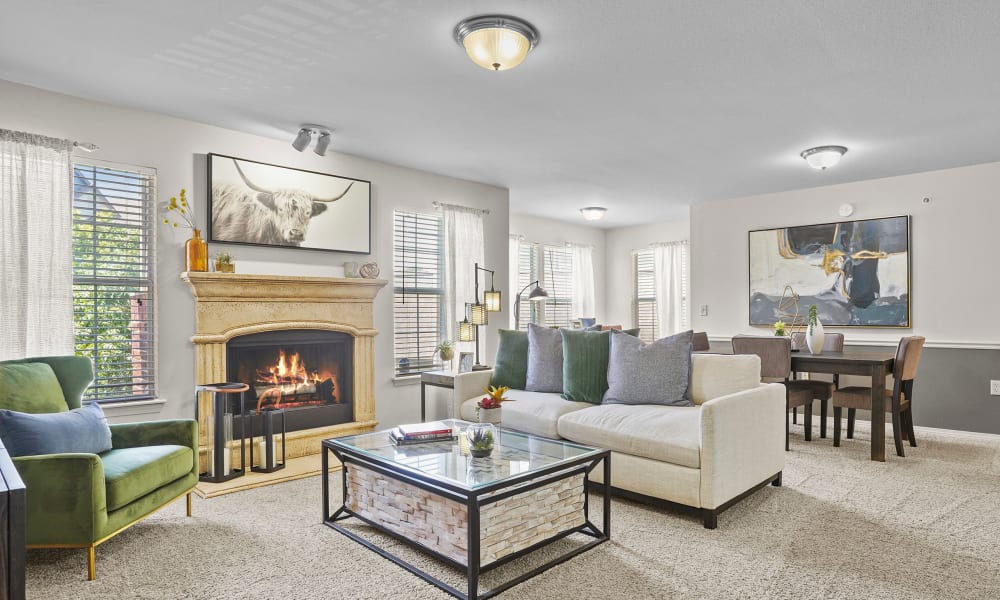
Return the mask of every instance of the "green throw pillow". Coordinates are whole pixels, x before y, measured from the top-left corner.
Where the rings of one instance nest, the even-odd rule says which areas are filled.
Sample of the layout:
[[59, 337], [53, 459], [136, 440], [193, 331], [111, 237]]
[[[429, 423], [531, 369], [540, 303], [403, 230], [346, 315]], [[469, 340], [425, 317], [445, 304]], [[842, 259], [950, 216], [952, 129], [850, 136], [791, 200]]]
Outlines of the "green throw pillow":
[[47, 363], [9, 363], [0, 365], [0, 408], [26, 413], [42, 413], [65, 412], [68, 408], [61, 386], [52, 368]]
[[526, 382], [529, 344], [527, 331], [521, 331], [500, 329], [498, 347], [491, 382], [492, 386], [505, 386], [511, 389], [525, 390]]
[[567, 400], [600, 404], [608, 387], [607, 377], [610, 349], [610, 331], [590, 332], [579, 330], [561, 330], [563, 341], [563, 398]]

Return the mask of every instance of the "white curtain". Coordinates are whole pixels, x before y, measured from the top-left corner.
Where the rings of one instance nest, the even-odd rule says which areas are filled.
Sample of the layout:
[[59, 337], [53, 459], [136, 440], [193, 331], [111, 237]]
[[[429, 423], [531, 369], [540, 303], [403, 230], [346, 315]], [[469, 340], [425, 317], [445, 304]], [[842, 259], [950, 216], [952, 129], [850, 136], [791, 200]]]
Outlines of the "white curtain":
[[0, 360], [46, 355], [73, 354], [72, 243], [72, 142], [0, 128]]
[[[440, 204], [444, 219], [444, 238], [445, 274], [444, 290], [445, 296], [443, 317], [445, 321], [444, 333], [445, 339], [458, 341], [458, 323], [465, 317], [465, 303], [473, 303], [475, 294], [475, 282], [474, 263], [483, 266], [485, 251], [483, 217], [484, 211], [460, 206]], [[461, 351], [470, 351], [475, 346], [471, 344], [459, 344]], [[483, 289], [479, 295], [481, 302]]]
[[688, 241], [678, 241], [653, 245], [654, 259], [654, 281], [658, 326], [657, 337], [666, 337], [687, 329], [687, 273]]
[[572, 244], [567, 244], [571, 251], [572, 265], [572, 318], [581, 318], [596, 317], [596, 308], [594, 274], [592, 254], [593, 246]]
[[508, 257], [509, 291], [506, 295], [510, 306], [508, 327], [514, 330], [514, 319], [515, 305], [517, 301], [516, 293], [521, 289], [519, 265], [520, 253], [520, 246], [523, 240], [523, 236], [519, 234], [509, 234]]

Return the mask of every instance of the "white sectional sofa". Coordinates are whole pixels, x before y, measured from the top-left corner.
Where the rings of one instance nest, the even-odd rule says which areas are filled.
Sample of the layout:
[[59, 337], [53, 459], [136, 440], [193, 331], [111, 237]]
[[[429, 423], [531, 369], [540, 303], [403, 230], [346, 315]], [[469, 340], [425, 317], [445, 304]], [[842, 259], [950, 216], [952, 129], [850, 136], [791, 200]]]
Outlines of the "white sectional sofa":
[[[559, 394], [510, 390], [506, 395], [515, 401], [503, 403], [501, 426], [541, 436], [563, 439], [612, 450], [612, 490], [620, 495], [646, 501], [664, 501], [698, 509], [706, 528], [715, 529], [718, 515], [739, 500], [768, 483], [779, 486], [784, 465], [785, 413], [785, 391], [783, 385], [760, 383], [760, 359], [753, 355], [693, 354], [690, 390], [695, 406], [685, 407], [654, 405], [593, 404], [563, 400]], [[477, 421], [476, 406], [493, 371], [479, 371], [457, 375], [455, 380], [453, 417]], [[595, 470], [591, 479], [600, 484], [602, 475]]]

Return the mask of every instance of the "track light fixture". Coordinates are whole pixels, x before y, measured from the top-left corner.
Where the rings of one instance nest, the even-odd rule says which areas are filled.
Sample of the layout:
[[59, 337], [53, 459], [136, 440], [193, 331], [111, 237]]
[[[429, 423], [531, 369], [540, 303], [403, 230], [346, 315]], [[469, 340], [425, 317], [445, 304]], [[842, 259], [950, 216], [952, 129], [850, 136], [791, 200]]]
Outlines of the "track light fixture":
[[324, 156], [329, 146], [331, 139], [331, 133], [329, 129], [320, 125], [306, 124], [301, 127], [292, 143], [293, 148], [302, 153], [310, 144], [314, 135], [317, 136], [316, 144], [313, 151], [318, 155]]

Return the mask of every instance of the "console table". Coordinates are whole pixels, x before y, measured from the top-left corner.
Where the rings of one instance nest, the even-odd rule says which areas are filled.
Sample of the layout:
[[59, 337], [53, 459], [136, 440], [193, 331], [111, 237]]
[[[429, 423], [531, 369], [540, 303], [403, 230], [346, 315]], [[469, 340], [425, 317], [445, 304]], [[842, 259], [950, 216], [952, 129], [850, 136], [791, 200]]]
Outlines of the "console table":
[[438, 371], [427, 371], [421, 373], [421, 422], [426, 421], [426, 386], [430, 386], [444, 388], [453, 390], [456, 373], [446, 370], [440, 370]]

